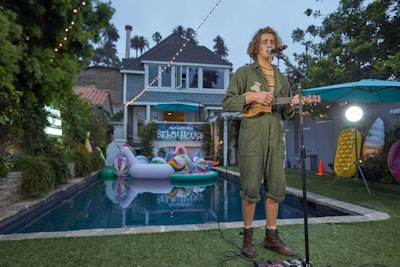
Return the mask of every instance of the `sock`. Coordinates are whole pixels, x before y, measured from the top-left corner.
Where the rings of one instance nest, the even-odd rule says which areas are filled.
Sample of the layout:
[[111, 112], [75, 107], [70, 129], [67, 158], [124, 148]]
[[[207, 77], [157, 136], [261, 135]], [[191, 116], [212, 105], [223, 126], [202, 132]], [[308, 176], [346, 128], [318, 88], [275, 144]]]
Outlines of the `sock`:
[[270, 226], [266, 225], [266, 229], [269, 230], [276, 230], [277, 229], [276, 225]]
[[245, 224], [244, 229], [251, 229], [252, 227], [252, 225], [248, 226], [246, 226]]

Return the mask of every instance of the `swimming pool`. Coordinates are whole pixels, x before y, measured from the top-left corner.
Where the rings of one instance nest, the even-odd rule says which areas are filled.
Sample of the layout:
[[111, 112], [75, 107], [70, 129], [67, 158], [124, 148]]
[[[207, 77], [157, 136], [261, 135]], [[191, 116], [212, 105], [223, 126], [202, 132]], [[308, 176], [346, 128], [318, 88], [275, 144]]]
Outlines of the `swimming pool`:
[[[240, 187], [237, 179], [225, 179], [220, 178], [203, 182], [172, 184], [169, 179], [156, 180], [152, 179], [99, 179], [82, 190], [66, 198], [53, 201], [52, 205], [43, 205], [9, 225], [0, 229], [1, 234], [20, 233], [51, 232], [89, 229], [130, 228], [147, 226], [197, 224], [242, 221], [241, 200], [239, 195]], [[278, 219], [303, 218], [303, 203], [301, 199], [288, 194], [285, 200], [280, 207]], [[340, 216], [346, 213], [323, 206], [309, 203], [308, 217]], [[261, 201], [256, 208], [255, 220], [264, 219], [264, 208]]]

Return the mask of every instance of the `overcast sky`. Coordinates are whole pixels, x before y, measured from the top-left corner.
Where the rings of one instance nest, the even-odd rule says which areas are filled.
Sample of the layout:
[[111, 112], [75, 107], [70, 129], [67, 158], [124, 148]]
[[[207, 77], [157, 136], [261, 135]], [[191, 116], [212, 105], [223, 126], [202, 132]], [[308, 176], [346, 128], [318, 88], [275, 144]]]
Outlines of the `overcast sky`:
[[[125, 57], [125, 50], [126, 36], [125, 25], [131, 25], [133, 29], [130, 37], [137, 35], [145, 37], [150, 42], [150, 48], [155, 45], [152, 36], [157, 30], [165, 38], [169, 36], [177, 25], [181, 25], [185, 28], [192, 28], [197, 31], [197, 39], [200, 45], [205, 46], [212, 51], [214, 44], [213, 40], [218, 34], [222, 37], [229, 51], [228, 59], [233, 65], [234, 70], [250, 61], [246, 52], [249, 41], [258, 29], [266, 26], [270, 26], [277, 30], [283, 41], [288, 47], [283, 54], [290, 56], [295, 52], [300, 53], [304, 51], [304, 47], [298, 44], [292, 44], [291, 33], [297, 28], [305, 29], [308, 25], [313, 24], [320, 25], [320, 20], [316, 20], [312, 17], [307, 17], [304, 13], [307, 8], [318, 9], [325, 15], [333, 12], [337, 9], [339, 1], [335, 0], [281, 0], [220, 0], [164, 0], [111, 0], [112, 5], [116, 10], [112, 20], [119, 33], [120, 39], [117, 43], [118, 55], [121, 59]], [[130, 55], [135, 57], [135, 51], [131, 49]], [[293, 65], [297, 66], [296, 62], [291, 62]], [[214, 8], [219, 1], [218, 7]]]

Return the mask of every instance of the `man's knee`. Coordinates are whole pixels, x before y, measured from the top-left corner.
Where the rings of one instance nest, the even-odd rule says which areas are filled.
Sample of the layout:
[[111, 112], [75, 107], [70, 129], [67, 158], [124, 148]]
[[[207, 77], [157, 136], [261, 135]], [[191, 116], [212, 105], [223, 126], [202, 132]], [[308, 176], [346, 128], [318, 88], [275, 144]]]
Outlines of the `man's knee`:
[[260, 194], [249, 194], [249, 193], [242, 190], [241, 189], [240, 194], [241, 198], [247, 201], [253, 203], [255, 203], [259, 202], [261, 198], [260, 199]]

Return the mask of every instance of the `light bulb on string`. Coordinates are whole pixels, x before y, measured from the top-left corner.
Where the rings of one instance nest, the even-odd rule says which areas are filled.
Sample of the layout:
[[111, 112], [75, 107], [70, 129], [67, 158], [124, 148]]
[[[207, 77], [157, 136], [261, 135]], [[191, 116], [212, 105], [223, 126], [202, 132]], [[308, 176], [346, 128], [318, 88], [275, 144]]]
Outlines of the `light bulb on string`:
[[[63, 41], [67, 41], [68, 40], [68, 36], [67, 36], [69, 32], [73, 27], [75, 24], [75, 19], [77, 15], [81, 10], [81, 7], [86, 5], [86, 2], [84, 1], [82, 1], [79, 7], [72, 10], [73, 14], [74, 14], [69, 26], [64, 29], [65, 35], [64, 33], [63, 40]], [[61, 50], [57, 49], [62, 47], [62, 46], [61, 42], [58, 46], [58, 48], [55, 48], [54, 51], [55, 52], [52, 59], [51, 60], [52, 63], [54, 59], [55, 58], [57, 53]]]
[[[194, 32], [192, 33], [190, 37], [186, 39], [185, 43], [183, 43], [181, 47], [178, 51], [173, 58], [172, 64], [175, 60], [177, 56], [178, 57], [183, 50], [183, 48], [185, 48], [187, 43], [189, 43], [193, 36], [200, 30], [202, 26], [205, 22], [212, 14], [219, 5], [219, 3], [223, 0], [219, 0], [208, 14], [201, 22]], [[138, 94], [125, 104], [125, 106], [127, 106], [131, 104], [141, 97], [144, 93], [145, 92], [149, 89], [151, 85], [149, 84], [138, 93]], [[155, 78], [158, 79], [160, 75]], [[160, 71], [163, 72], [163, 71], [164, 70]]]

